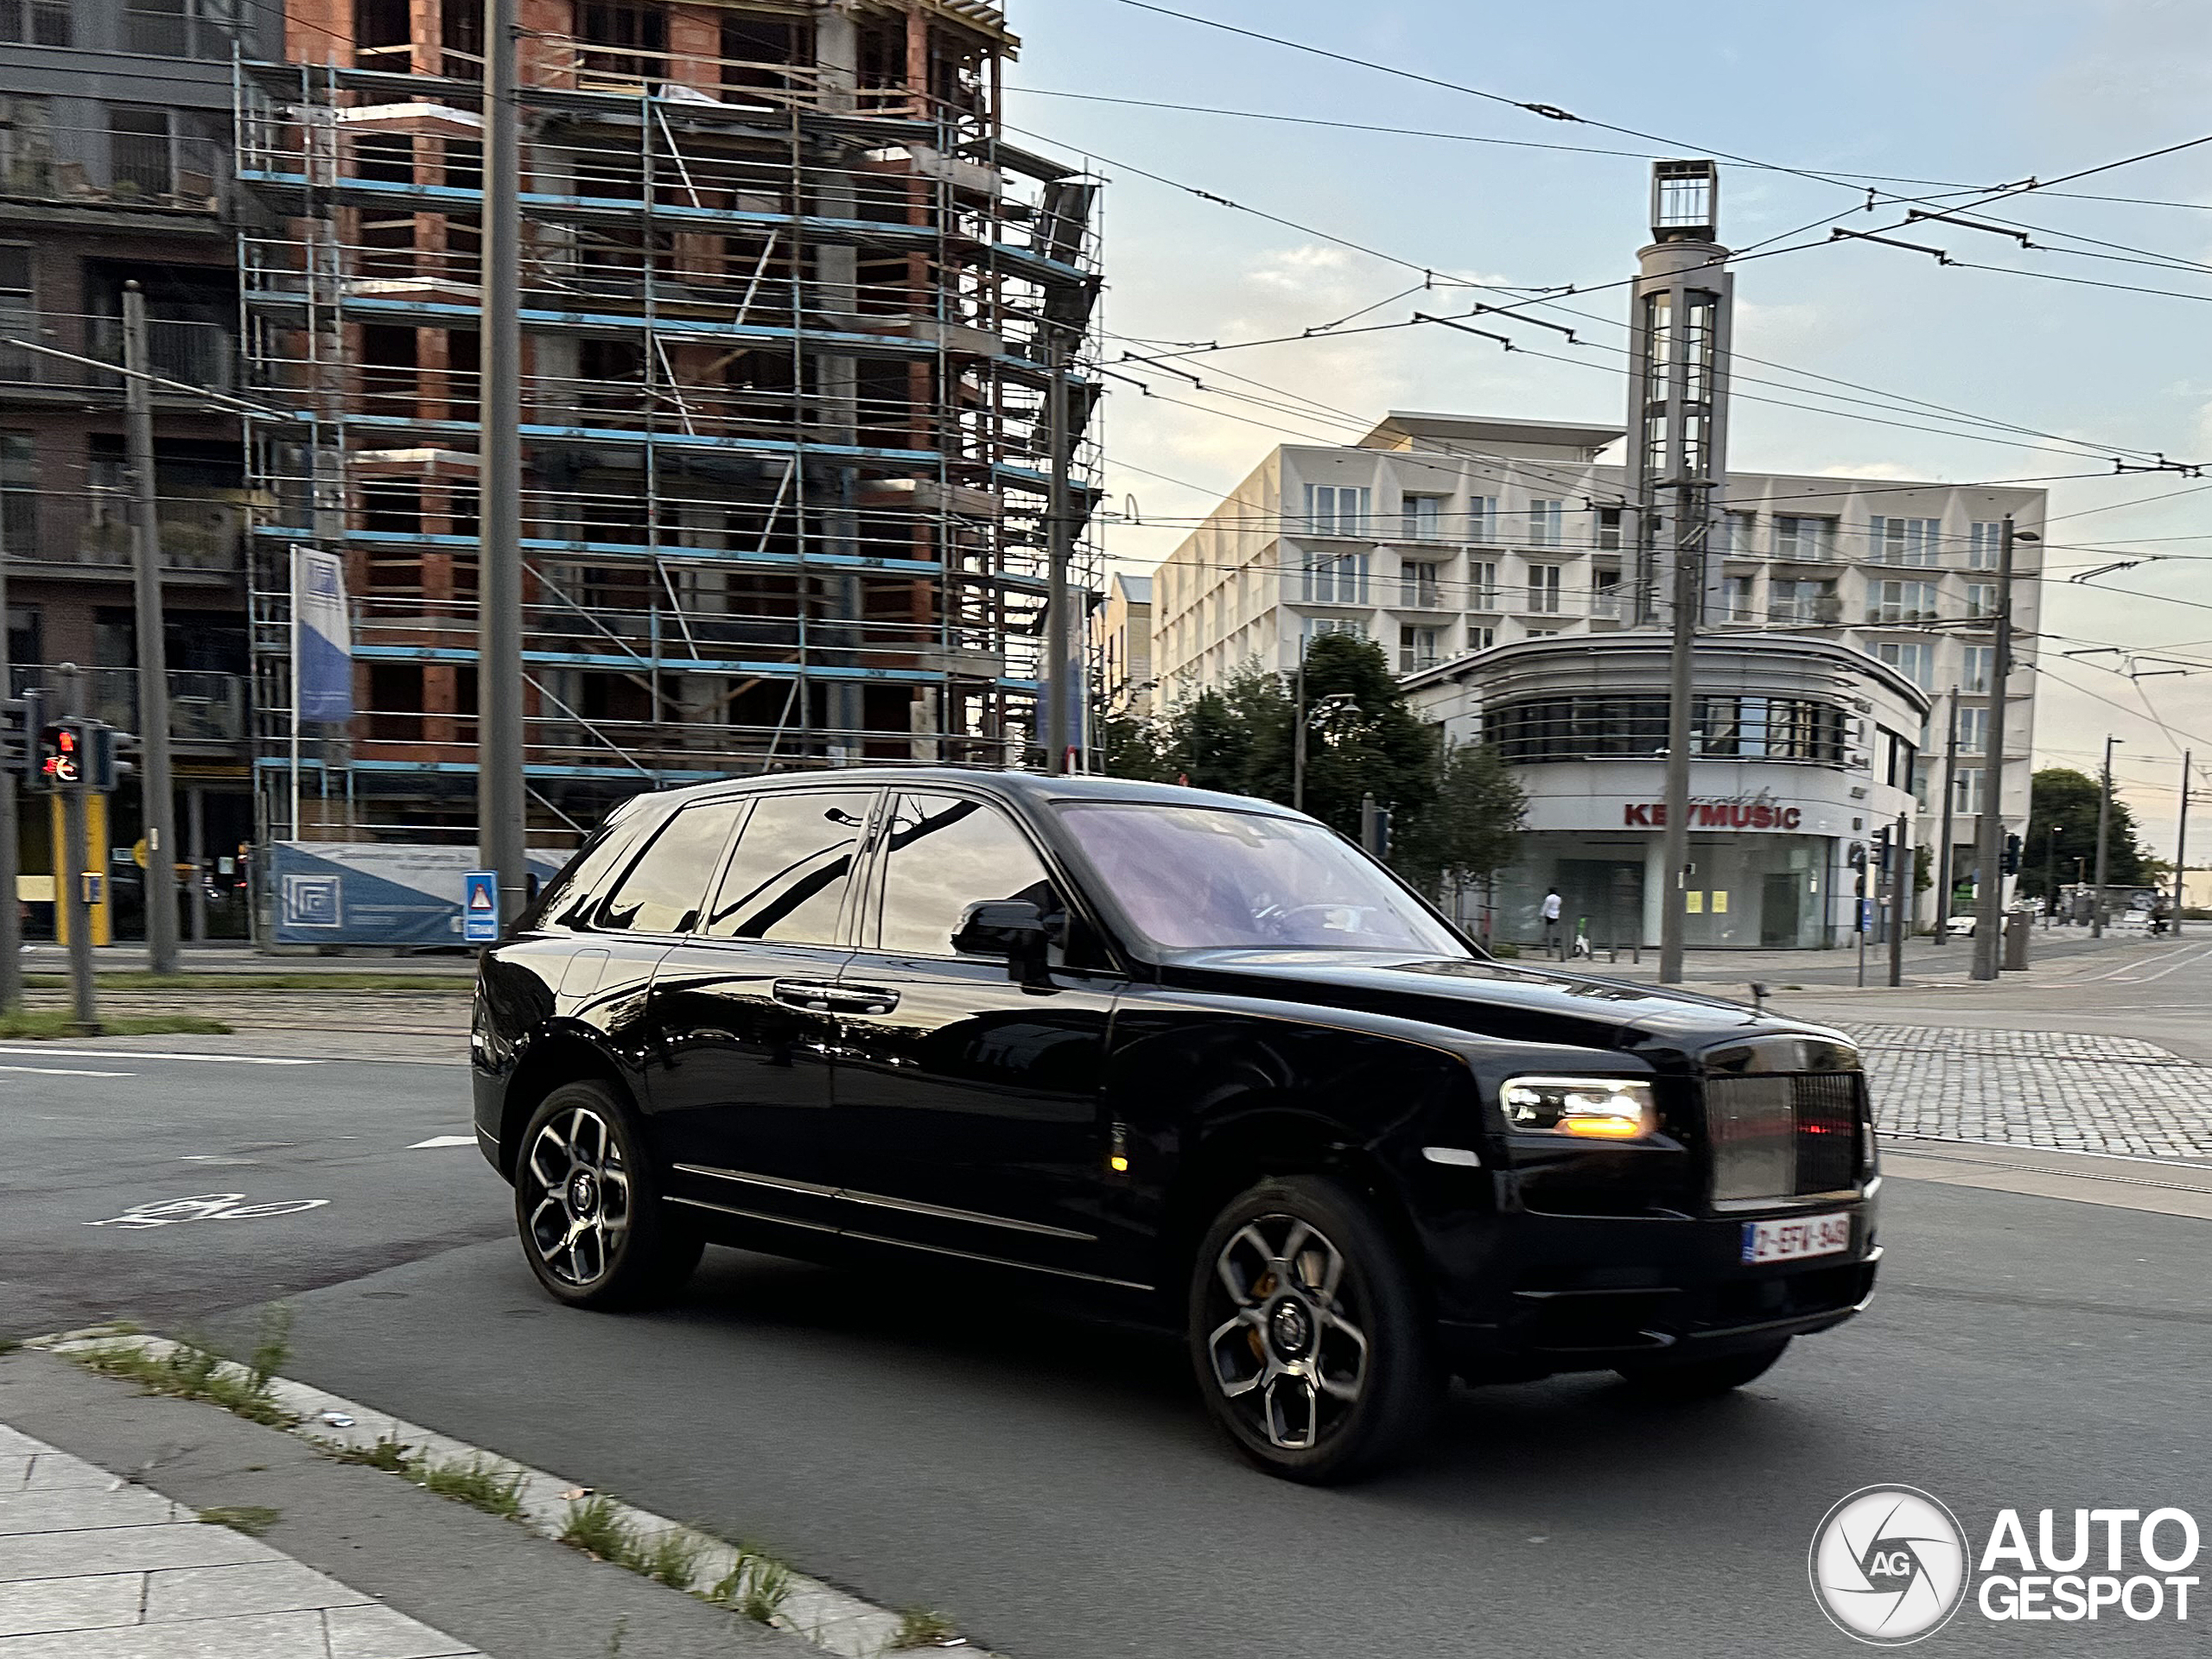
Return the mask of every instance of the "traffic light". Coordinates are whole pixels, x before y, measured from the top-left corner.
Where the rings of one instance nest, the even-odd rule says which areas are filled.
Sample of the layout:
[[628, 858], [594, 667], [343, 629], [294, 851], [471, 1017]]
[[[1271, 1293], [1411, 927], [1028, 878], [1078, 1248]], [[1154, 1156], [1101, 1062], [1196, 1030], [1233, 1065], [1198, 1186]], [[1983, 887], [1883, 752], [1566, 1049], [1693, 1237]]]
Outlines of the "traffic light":
[[2022, 839], [2018, 834], [2007, 834], [2005, 839], [2001, 863], [2001, 873], [2007, 875], [2018, 874], [2019, 869]]
[[19, 699], [0, 700], [0, 766], [15, 774], [26, 787], [35, 782], [36, 772], [37, 734], [43, 720], [43, 700], [41, 693], [32, 690]]
[[84, 758], [80, 732], [76, 721], [52, 719], [42, 723], [39, 729], [37, 753], [38, 785], [49, 791], [77, 787], [84, 779]]
[[1885, 874], [1890, 868], [1891, 827], [1885, 824], [1874, 832], [1873, 868]]
[[102, 721], [89, 724], [85, 733], [84, 753], [84, 773], [89, 787], [96, 792], [112, 792], [117, 786], [119, 767], [118, 757], [118, 731]]
[[1862, 873], [1866, 869], [1868, 863], [1867, 849], [1864, 844], [1854, 842], [1850, 849], [1849, 862], [1852, 868]]

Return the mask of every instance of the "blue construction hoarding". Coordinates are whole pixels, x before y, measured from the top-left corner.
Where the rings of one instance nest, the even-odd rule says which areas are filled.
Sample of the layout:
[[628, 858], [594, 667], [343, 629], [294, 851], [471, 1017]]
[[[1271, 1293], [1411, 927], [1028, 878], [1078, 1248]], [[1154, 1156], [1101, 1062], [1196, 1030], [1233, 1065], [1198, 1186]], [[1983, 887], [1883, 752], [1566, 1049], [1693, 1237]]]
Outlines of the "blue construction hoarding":
[[[414, 946], [460, 945], [467, 942], [463, 919], [467, 878], [479, 865], [475, 849], [396, 843], [276, 842], [272, 849], [270, 876], [273, 938], [277, 944]], [[531, 867], [542, 883], [560, 868], [554, 855], [532, 855]]]

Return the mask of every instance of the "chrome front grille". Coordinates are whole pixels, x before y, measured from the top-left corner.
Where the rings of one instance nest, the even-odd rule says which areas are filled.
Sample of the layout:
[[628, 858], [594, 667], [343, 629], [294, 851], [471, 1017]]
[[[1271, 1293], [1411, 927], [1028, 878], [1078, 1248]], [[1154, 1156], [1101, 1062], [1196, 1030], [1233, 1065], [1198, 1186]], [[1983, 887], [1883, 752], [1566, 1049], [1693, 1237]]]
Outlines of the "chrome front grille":
[[1864, 1088], [1861, 1073], [1829, 1071], [1739, 1075], [1709, 1078], [1705, 1084], [1707, 1124], [1713, 1160], [1713, 1199], [1718, 1203], [1787, 1198], [1846, 1190], [1857, 1185]]

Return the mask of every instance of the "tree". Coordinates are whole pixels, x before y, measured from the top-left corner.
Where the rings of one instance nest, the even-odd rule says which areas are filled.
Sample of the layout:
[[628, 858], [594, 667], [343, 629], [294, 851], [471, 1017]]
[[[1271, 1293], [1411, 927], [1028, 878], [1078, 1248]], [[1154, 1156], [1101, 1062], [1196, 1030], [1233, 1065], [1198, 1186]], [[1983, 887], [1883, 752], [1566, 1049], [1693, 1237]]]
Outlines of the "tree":
[[[2029, 826], [2021, 849], [2020, 891], [2028, 896], [2045, 898], [2046, 867], [2055, 864], [2055, 879], [2062, 886], [2075, 880], [2077, 868], [2084, 880], [2094, 881], [2096, 834], [2101, 786], [2096, 778], [2069, 768], [2046, 768], [2032, 775]], [[2108, 882], [2114, 887], [2131, 887], [2144, 881], [2144, 855], [2137, 842], [2134, 819], [2126, 806], [2116, 796], [2112, 804], [2108, 837]]]
[[1527, 802], [1526, 793], [1491, 745], [1461, 744], [1445, 750], [1439, 756], [1433, 796], [1427, 808], [1397, 831], [1393, 861], [1405, 876], [1441, 904], [1453, 890], [1482, 885], [1514, 858]]
[[[1362, 798], [1370, 795], [1405, 823], [1423, 812], [1435, 791], [1438, 751], [1434, 734], [1412, 714], [1381, 645], [1358, 635], [1329, 633], [1315, 636], [1306, 646], [1305, 694], [1308, 721], [1303, 810], [1347, 836], [1358, 836]], [[1267, 677], [1275, 688], [1255, 724], [1248, 778], [1248, 791], [1287, 804], [1293, 800], [1296, 723], [1291, 698], [1274, 675]]]
[[1158, 718], [1126, 709], [1105, 715], [1098, 723], [1095, 749], [1101, 767], [1106, 775], [1152, 781], [1172, 781], [1174, 775], [1167, 762], [1168, 735]]

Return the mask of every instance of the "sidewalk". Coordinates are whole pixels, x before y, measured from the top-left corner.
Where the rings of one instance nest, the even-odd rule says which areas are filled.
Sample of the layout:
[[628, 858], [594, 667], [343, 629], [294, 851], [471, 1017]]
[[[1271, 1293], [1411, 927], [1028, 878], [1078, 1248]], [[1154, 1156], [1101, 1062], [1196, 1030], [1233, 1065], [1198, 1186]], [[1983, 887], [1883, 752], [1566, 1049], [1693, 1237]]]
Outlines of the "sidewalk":
[[150, 1490], [0, 1424], [0, 1659], [181, 1659], [251, 1654], [263, 1659], [431, 1659], [451, 1656], [483, 1659], [478, 1649], [403, 1615], [226, 1525], [213, 1523]]

